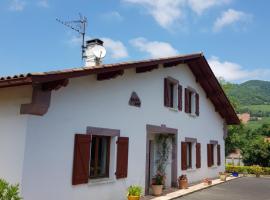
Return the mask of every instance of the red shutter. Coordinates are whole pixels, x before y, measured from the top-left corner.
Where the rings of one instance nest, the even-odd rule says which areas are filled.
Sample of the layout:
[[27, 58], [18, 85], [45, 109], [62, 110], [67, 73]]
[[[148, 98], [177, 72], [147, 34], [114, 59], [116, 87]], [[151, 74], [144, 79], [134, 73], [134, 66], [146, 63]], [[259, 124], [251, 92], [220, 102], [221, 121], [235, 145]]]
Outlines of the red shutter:
[[189, 91], [186, 87], [185, 90], [185, 112], [188, 113], [189, 113], [189, 103], [190, 105], [189, 100]]
[[201, 145], [202, 144], [198, 143], [196, 145], [196, 168], [201, 168]]
[[74, 154], [73, 169], [72, 184], [75, 185], [86, 183], [88, 183], [89, 175], [90, 155], [90, 149], [91, 139], [91, 135], [87, 135], [77, 134], [75, 135]]
[[187, 170], [187, 144], [185, 142], [181, 142], [181, 166], [182, 170]]
[[207, 144], [207, 161], [208, 167], [211, 167], [212, 165], [212, 155], [211, 150], [212, 152], [211, 144]]
[[182, 86], [180, 85], [178, 85], [178, 110], [181, 111], [182, 111]]
[[169, 81], [166, 77], [164, 80], [164, 106], [169, 107], [170, 107], [170, 92], [169, 85]]
[[116, 173], [116, 178], [118, 179], [122, 178], [126, 178], [128, 173], [128, 158], [129, 142], [129, 138], [127, 137], [119, 137], [117, 143], [117, 162]]
[[196, 111], [195, 112], [198, 117], [199, 115], [199, 95], [200, 94], [196, 93]]
[[217, 145], [217, 165], [219, 165], [220, 167], [221, 163], [221, 158], [220, 149], [220, 145]]

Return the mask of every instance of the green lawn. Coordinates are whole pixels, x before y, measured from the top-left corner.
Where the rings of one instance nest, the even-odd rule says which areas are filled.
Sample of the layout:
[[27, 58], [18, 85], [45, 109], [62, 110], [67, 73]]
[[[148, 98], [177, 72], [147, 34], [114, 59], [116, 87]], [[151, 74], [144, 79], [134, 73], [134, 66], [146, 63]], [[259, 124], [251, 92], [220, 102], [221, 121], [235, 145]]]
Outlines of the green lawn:
[[270, 105], [251, 105], [247, 106], [241, 106], [241, 108], [247, 108], [252, 111], [261, 111], [270, 112]]
[[270, 117], [263, 117], [265, 118], [261, 118], [263, 119], [259, 121], [249, 121], [247, 125], [247, 127], [252, 128], [250, 129], [255, 129], [260, 127], [262, 124], [266, 123], [270, 124]]

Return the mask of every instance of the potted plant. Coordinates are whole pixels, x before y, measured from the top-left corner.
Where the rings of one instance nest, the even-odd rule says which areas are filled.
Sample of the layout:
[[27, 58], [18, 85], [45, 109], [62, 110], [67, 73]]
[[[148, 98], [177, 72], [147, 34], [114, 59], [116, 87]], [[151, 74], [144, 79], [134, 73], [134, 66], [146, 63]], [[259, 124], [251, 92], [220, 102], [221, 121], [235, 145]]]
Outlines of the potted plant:
[[234, 171], [233, 173], [232, 171], [232, 176], [234, 177], [238, 177], [239, 175], [239, 173]]
[[205, 186], [213, 185], [212, 184], [212, 180], [208, 178], [204, 178], [206, 179], [203, 179], [203, 182]]
[[188, 187], [188, 180], [186, 175], [181, 175], [180, 177], [179, 175], [178, 182], [179, 189], [187, 189]]
[[160, 196], [162, 194], [163, 186], [165, 180], [165, 176], [163, 174], [159, 173], [157, 173], [154, 178], [153, 180], [152, 187], [152, 192], [154, 196]]
[[140, 200], [140, 198], [142, 194], [142, 187], [141, 187], [137, 185], [132, 185], [128, 187], [128, 192], [127, 197], [128, 195], [128, 200]]
[[219, 173], [220, 179], [222, 181], [226, 181], [227, 175], [226, 173], [222, 172]]
[[259, 165], [255, 165], [253, 166], [252, 166], [254, 173], [255, 174], [258, 179], [263, 172], [262, 166], [261, 168]]

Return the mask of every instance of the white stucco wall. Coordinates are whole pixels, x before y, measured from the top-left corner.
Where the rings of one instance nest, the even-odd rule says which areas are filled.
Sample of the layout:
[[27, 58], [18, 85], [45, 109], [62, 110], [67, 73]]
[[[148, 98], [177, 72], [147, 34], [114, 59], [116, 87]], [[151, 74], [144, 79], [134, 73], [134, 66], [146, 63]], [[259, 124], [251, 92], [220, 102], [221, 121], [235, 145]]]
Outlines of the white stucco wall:
[[2, 178], [13, 184], [21, 184], [23, 168], [24, 153], [26, 133], [27, 123], [27, 116], [20, 115], [20, 104], [27, 102], [29, 102], [31, 94], [31, 88], [26, 86], [22, 87], [0, 89], [0, 125], [1, 129], [0, 134], [0, 178]]
[[[224, 158], [223, 121], [207, 98], [202, 88], [197, 84], [193, 75], [186, 65], [167, 69], [161, 68], [148, 73], [136, 74], [134, 69], [126, 70], [124, 75], [115, 79], [103, 81], [97, 81], [95, 76], [72, 79], [67, 87], [53, 93], [51, 105], [47, 114], [43, 117], [35, 116], [29, 116], [23, 178], [23, 194], [25, 200], [57, 200], [61, 199], [70, 200], [98, 199], [103, 200], [115, 199], [121, 200], [126, 198], [126, 188], [131, 184], [138, 184], [144, 187], [145, 179], [146, 143], [146, 124], [158, 125], [165, 124], [169, 127], [178, 129], [178, 175], [187, 174], [190, 181], [197, 181], [203, 178], [217, 176], [218, 172], [224, 170]], [[74, 133], [86, 133], [86, 126], [121, 129], [121, 136], [129, 136], [129, 158], [128, 179], [112, 180], [108, 183], [95, 185], [91, 184], [86, 185], [72, 186], [71, 182], [73, 155]], [[183, 87], [189, 86], [197, 90], [200, 95], [200, 116], [195, 118], [188, 115], [184, 112], [176, 112], [163, 107], [163, 79], [168, 76], [178, 79]], [[180, 142], [186, 137], [194, 137], [201, 143], [202, 159], [202, 167], [188, 172], [181, 172]], [[207, 168], [206, 144], [211, 140], [218, 140], [221, 145], [222, 166], [214, 168]], [[132, 91], [136, 91], [142, 102], [141, 108], [131, 107], [128, 103]]]

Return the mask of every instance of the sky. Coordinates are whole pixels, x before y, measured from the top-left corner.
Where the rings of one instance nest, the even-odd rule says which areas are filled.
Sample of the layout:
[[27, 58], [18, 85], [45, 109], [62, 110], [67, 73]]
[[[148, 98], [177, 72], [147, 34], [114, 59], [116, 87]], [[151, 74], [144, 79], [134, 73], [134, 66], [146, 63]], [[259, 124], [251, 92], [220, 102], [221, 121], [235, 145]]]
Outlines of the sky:
[[238, 83], [253, 79], [270, 80], [270, 20], [270, 0], [137, 0], [78, 0], [74, 1], [52, 0], [0, 0], [0, 76], [12, 75], [21, 73], [49, 71], [83, 66], [80, 47], [81, 43], [80, 35], [76, 32], [59, 23], [54, 19], [59, 18], [65, 21], [79, 19], [79, 13], [87, 17], [88, 21], [87, 30], [87, 38], [98, 38], [102, 39], [107, 50], [107, 54], [103, 62], [108, 63], [163, 57], [181, 54], [189, 54], [199, 52], [203, 52], [216, 76], [222, 77], [227, 81]]

